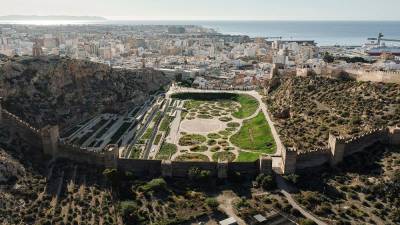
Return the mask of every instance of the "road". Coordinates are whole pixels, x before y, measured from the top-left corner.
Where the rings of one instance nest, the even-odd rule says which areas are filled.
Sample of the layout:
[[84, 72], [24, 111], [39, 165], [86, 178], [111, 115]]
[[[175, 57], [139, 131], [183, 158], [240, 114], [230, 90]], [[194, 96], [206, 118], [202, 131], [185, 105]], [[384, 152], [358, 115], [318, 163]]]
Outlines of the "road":
[[326, 223], [322, 221], [314, 215], [300, 206], [290, 193], [294, 191], [296, 189], [290, 185], [285, 181], [283, 177], [279, 176], [276, 176], [278, 188], [280, 189], [282, 194], [286, 197], [289, 203], [292, 207], [296, 209], [305, 217], [313, 221], [319, 225], [327, 225]]

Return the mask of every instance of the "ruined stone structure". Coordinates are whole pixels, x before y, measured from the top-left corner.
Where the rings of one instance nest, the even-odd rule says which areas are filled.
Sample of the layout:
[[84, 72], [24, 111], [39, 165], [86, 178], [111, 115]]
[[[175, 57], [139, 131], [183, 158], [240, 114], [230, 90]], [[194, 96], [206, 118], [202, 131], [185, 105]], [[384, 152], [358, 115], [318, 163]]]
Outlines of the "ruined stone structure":
[[286, 174], [295, 172], [303, 169], [321, 166], [322, 165], [328, 163], [333, 167], [343, 161], [344, 157], [363, 151], [364, 149], [377, 143], [392, 144], [396, 145], [400, 144], [400, 127], [389, 127], [387, 128], [377, 129], [356, 137], [348, 138], [338, 137], [331, 134], [328, 141], [329, 147], [321, 148], [305, 152], [297, 152], [297, 150], [293, 148], [285, 148], [282, 152], [282, 172]]

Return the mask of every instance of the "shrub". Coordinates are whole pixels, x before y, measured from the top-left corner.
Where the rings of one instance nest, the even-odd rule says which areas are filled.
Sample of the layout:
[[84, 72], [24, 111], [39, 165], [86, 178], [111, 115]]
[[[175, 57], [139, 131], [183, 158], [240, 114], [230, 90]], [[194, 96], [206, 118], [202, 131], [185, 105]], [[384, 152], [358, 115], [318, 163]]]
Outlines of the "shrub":
[[198, 181], [205, 181], [209, 179], [210, 177], [211, 172], [207, 170], [200, 170], [199, 168], [195, 167], [194, 167], [189, 170], [188, 175], [191, 180]]
[[129, 225], [140, 224], [143, 220], [144, 222], [144, 218], [140, 216], [138, 212], [139, 208], [136, 203], [137, 202], [129, 201], [122, 201], [120, 205], [120, 210], [122, 213], [122, 217], [124, 221], [124, 223]]
[[260, 187], [261, 187], [266, 190], [272, 190], [276, 188], [276, 183], [274, 177], [271, 175], [263, 174], [261, 174], [257, 176], [256, 181]]
[[286, 180], [292, 183], [293, 184], [297, 184], [299, 177], [298, 175], [294, 174], [287, 174], [289, 175], [285, 175], [284, 178]]
[[163, 178], [157, 178], [159, 179], [154, 179], [144, 185], [140, 186], [140, 190], [145, 192], [150, 191], [163, 191], [167, 189], [167, 184]]
[[219, 204], [217, 200], [215, 199], [217, 198], [207, 198], [205, 201], [205, 202], [210, 208], [215, 209], [219, 206]]
[[315, 222], [309, 219], [300, 219], [299, 222], [300, 225], [317, 225]]

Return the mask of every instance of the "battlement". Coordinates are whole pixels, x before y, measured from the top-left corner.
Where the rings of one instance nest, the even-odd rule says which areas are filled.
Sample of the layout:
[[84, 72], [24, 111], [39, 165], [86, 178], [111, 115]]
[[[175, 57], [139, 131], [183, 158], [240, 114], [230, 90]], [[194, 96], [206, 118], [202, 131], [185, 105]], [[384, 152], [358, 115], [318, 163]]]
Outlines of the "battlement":
[[369, 138], [373, 136], [382, 135], [387, 135], [389, 128], [381, 128], [377, 129], [374, 129], [357, 136], [352, 137], [344, 139], [344, 143], [348, 144], [361, 141], [365, 138]]
[[298, 157], [299, 156], [308, 155], [325, 153], [329, 153], [331, 149], [329, 148], [331, 147], [320, 147], [318, 148], [306, 151], [297, 152]]
[[0, 108], [2, 115], [1, 117], [2, 119], [4, 114], [4, 117], [8, 117], [10, 119], [15, 120], [13, 121], [25, 127], [35, 133], [39, 134], [40, 132], [41, 131], [23, 120], [19, 117], [13, 114], [5, 109], [4, 109], [0, 107]]
[[400, 71], [390, 71], [370, 70], [365, 70], [358, 68], [353, 68], [349, 69], [345, 69], [345, 70], [349, 75], [353, 77], [359, 81], [367, 81], [378, 82], [391, 83], [395, 83], [400, 84]]

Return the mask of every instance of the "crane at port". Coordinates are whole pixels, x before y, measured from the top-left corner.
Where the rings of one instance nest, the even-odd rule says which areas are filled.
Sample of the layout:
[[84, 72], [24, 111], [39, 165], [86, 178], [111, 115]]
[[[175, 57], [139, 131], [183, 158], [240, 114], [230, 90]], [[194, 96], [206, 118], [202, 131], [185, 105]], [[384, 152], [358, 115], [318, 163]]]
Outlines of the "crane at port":
[[379, 33], [378, 36], [378, 38], [368, 38], [368, 40], [375, 41], [377, 41], [377, 45], [380, 46], [382, 41], [395, 42], [400, 42], [400, 39], [390, 39], [382, 38], [385, 36], [381, 33]]

